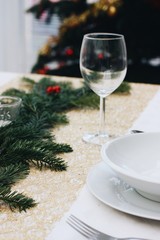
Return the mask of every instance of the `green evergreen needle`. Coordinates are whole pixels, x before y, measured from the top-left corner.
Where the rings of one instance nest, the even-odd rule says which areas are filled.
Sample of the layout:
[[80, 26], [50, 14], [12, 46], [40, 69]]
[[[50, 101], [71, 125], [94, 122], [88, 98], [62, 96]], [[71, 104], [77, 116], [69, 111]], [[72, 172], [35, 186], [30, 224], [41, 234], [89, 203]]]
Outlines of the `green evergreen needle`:
[[37, 203], [31, 198], [27, 197], [24, 195], [15, 191], [13, 192], [12, 193], [9, 187], [0, 186], [0, 200], [2, 201], [9, 206], [12, 211], [19, 209], [20, 213], [21, 211], [25, 211], [30, 208], [36, 206]]
[[[36, 205], [33, 199], [27, 197], [20, 193], [11, 191], [11, 186], [25, 177], [29, 174], [30, 167], [35, 166], [39, 169], [48, 168], [55, 171], [63, 171], [67, 169], [67, 163], [61, 158], [58, 155], [62, 153], [67, 153], [73, 151], [71, 147], [67, 144], [61, 143], [57, 143], [54, 136], [51, 133], [50, 128], [54, 128], [59, 124], [66, 124], [68, 121], [65, 112], [74, 108], [97, 108], [99, 105], [99, 98], [85, 85], [77, 89], [73, 88], [71, 82], [57, 82], [49, 78], [42, 78], [38, 83], [29, 78], [24, 78], [22, 79], [27, 85], [27, 91], [14, 89], [10, 89], [4, 92], [3, 95], [16, 96], [22, 98], [22, 103], [19, 115], [15, 121], [8, 125], [0, 128], [0, 200], [7, 204], [12, 210], [26, 211], [28, 209]], [[122, 85], [118, 88], [116, 92], [127, 93], [130, 91], [130, 87], [128, 83], [122, 83]], [[58, 85], [60, 92], [47, 93], [48, 86], [52, 88]]]

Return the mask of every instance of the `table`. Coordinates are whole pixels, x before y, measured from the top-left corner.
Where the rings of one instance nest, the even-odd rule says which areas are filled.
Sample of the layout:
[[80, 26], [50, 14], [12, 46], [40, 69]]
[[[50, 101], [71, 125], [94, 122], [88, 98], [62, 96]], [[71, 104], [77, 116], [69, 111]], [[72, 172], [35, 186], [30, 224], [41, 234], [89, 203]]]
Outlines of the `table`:
[[[23, 192], [32, 197], [39, 203], [36, 207], [26, 212], [12, 212], [3, 205], [0, 205], [0, 240], [11, 240], [15, 239], [20, 240], [28, 240], [32, 239], [37, 240], [44, 240], [45, 238], [50, 232], [54, 224], [61, 219], [70, 208], [78, 196], [85, 183], [86, 177], [90, 168], [95, 164], [100, 161], [100, 146], [95, 146], [82, 142], [82, 135], [88, 131], [94, 131], [97, 126], [98, 129], [99, 113], [97, 110], [73, 110], [67, 113], [70, 123], [67, 125], [58, 127], [53, 133], [55, 134], [57, 142], [70, 144], [74, 151], [71, 153], [63, 154], [63, 158], [68, 164], [68, 169], [64, 172], [51, 172], [49, 169], [41, 172], [35, 169], [32, 169], [30, 174], [26, 179], [15, 185], [14, 189]], [[123, 95], [113, 94], [108, 97], [106, 107], [106, 118], [109, 131], [113, 134], [125, 134], [159, 89], [159, 85], [131, 83], [131, 93], [128, 95]], [[17, 75], [11, 74], [9, 79], [4, 84], [1, 84], [1, 92], [8, 88], [13, 87], [22, 88], [19, 78], [25, 75]], [[54, 80], [61, 81], [65, 80], [73, 82], [76, 86], [82, 79], [77, 79], [52, 76]], [[42, 76], [40, 75], [32, 74], [24, 76], [30, 77], [38, 81]], [[0, 73], [0, 83], [5, 78]]]

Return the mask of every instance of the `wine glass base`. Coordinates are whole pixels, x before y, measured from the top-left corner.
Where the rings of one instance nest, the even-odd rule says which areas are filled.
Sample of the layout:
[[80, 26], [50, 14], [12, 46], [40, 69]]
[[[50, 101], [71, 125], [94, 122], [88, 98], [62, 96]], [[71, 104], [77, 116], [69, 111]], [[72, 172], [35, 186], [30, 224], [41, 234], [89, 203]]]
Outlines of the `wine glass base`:
[[86, 134], [82, 137], [83, 141], [89, 143], [98, 145], [102, 145], [112, 140], [113, 140], [114, 136], [111, 136], [107, 134], [96, 134], [88, 133]]

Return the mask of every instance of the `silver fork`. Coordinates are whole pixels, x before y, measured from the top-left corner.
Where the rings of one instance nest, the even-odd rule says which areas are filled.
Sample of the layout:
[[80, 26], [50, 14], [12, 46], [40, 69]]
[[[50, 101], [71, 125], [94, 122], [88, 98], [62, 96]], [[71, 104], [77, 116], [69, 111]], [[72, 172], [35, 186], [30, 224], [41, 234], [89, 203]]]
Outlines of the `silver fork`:
[[66, 222], [74, 229], [82, 235], [87, 239], [94, 240], [146, 240], [148, 239], [136, 238], [132, 237], [126, 238], [117, 238], [103, 233], [93, 228], [82, 221], [73, 215], [71, 215], [67, 218]]

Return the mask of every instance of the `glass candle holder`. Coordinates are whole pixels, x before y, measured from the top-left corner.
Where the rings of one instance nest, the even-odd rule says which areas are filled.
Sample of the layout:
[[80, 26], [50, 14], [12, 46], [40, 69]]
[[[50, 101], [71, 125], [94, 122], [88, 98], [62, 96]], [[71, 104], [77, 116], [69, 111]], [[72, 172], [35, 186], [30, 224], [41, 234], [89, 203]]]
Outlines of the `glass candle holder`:
[[7, 125], [13, 121], [14, 120], [15, 120], [19, 112], [20, 106], [22, 101], [21, 98], [9, 96], [0, 96], [0, 127]]

